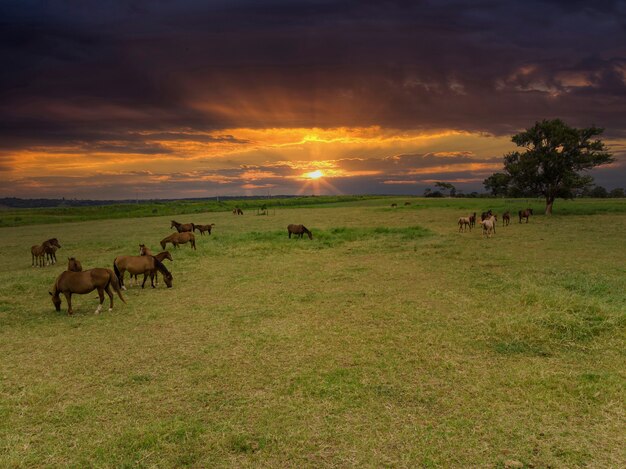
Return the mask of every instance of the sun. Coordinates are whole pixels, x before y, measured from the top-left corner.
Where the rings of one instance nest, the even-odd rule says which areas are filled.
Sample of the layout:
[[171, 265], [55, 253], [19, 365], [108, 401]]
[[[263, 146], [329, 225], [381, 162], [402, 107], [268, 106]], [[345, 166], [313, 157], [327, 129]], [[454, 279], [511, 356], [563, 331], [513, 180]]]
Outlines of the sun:
[[318, 179], [324, 176], [323, 172], [320, 170], [315, 170], [317, 171], [309, 172], [304, 175], [310, 179]]

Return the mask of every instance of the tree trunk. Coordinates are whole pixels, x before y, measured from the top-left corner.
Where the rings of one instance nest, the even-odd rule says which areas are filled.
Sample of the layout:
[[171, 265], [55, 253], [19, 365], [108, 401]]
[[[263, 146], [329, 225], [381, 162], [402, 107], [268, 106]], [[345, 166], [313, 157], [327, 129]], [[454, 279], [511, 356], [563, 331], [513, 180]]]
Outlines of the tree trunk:
[[554, 197], [548, 197], [547, 196], [546, 201], [545, 215], [551, 215], [552, 213], [553, 204], [555, 199]]

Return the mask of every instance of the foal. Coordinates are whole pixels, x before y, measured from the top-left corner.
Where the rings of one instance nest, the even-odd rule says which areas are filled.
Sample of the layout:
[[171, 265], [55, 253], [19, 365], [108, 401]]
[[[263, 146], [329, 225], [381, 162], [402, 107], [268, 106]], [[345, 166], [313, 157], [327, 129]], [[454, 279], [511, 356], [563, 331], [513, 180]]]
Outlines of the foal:
[[459, 231], [460, 232], [464, 232], [468, 227], [471, 232], [471, 222], [470, 217], [461, 217], [458, 219]]

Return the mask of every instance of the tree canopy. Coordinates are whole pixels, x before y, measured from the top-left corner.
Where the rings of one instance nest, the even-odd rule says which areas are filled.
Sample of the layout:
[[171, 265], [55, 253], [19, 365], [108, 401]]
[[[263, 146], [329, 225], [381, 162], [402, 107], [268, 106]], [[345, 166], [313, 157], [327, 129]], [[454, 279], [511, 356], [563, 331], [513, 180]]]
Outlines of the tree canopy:
[[494, 189], [499, 193], [505, 190], [502, 185], [506, 180], [506, 194], [513, 195], [543, 196], [546, 200], [546, 214], [551, 214], [554, 201], [557, 197], [568, 198], [573, 197], [574, 191], [589, 185], [594, 179], [581, 173], [597, 166], [611, 162], [613, 158], [602, 141], [596, 138], [603, 133], [603, 129], [593, 126], [588, 128], [578, 129], [569, 126], [559, 119], [536, 122], [534, 126], [513, 136], [512, 140], [518, 147], [522, 147], [525, 151], [514, 151], [504, 156], [504, 173], [496, 173], [484, 181], [485, 187], [493, 193]]

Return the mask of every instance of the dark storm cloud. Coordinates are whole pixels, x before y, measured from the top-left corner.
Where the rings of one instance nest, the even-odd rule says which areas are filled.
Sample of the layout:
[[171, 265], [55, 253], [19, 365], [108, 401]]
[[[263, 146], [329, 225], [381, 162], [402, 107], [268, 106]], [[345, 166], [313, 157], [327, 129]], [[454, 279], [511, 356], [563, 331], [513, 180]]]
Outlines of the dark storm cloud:
[[43, 143], [99, 140], [99, 132], [116, 133], [148, 130], [166, 132], [182, 129], [209, 130], [238, 127], [350, 126], [375, 125], [399, 128], [450, 128], [503, 133], [526, 126], [543, 117], [561, 117], [575, 125], [596, 124], [607, 128], [607, 135], [620, 135], [626, 124], [626, 35], [624, 2], [583, 2], [547, 1], [516, 2], [473, 1], [365, 2], [361, 1], [175, 2], [168, 3], [148, 1], [51, 2], [19, 0], [0, 5], [0, 139], [2, 147], [23, 146], [34, 140]]

